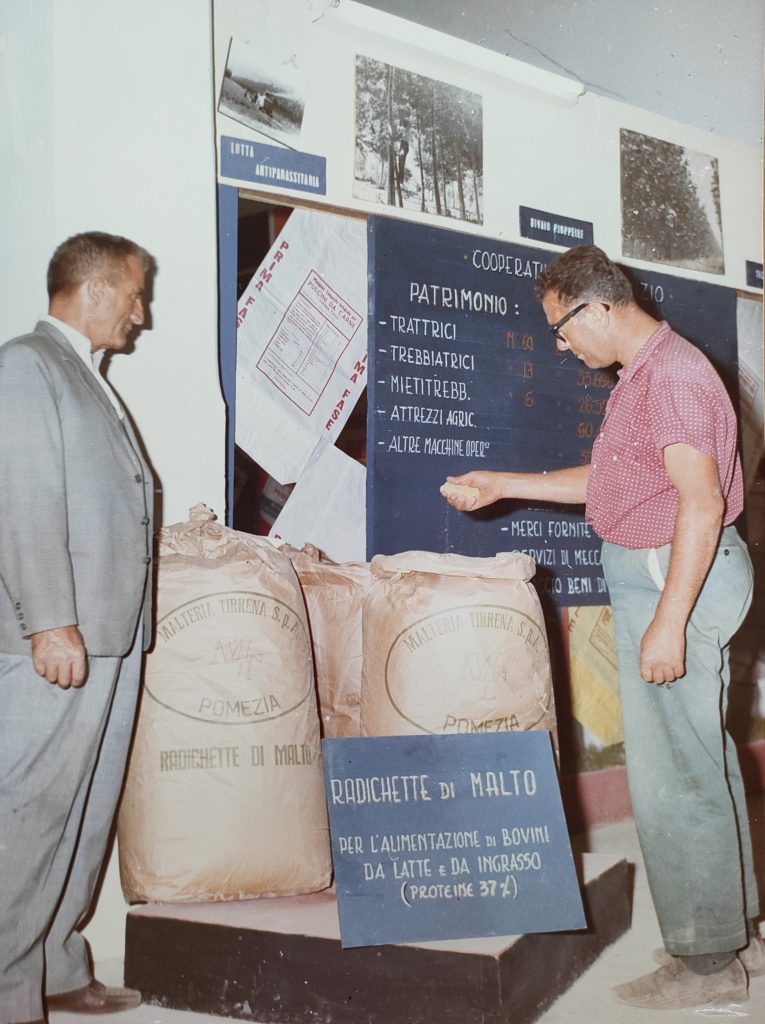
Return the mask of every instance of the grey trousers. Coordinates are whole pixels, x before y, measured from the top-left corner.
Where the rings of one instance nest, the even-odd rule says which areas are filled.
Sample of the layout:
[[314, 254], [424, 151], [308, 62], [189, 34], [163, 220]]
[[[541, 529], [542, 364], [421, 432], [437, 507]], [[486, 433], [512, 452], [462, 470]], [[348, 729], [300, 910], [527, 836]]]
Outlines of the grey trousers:
[[639, 673], [639, 643], [655, 612], [670, 559], [670, 546], [632, 551], [606, 542], [603, 547], [603, 565], [614, 614], [629, 790], [648, 880], [666, 949], [679, 956], [736, 950], [747, 944], [746, 919], [756, 917], [759, 911], [745, 796], [736, 749], [725, 725], [729, 679], [728, 643], [742, 622], [751, 601], [753, 576], [749, 554], [734, 527], [725, 528], [713, 563], [686, 629], [686, 673], [682, 678], [662, 686], [644, 682]]
[[59, 994], [87, 985], [92, 976], [86, 941], [77, 928], [90, 907], [121, 789], [134, 721], [141, 671], [141, 628], [126, 658], [90, 657], [89, 674], [83, 688], [63, 690], [38, 676], [29, 657], [0, 654], [0, 992], [0, 1024], [32, 1020], [43, 1017], [43, 994]]

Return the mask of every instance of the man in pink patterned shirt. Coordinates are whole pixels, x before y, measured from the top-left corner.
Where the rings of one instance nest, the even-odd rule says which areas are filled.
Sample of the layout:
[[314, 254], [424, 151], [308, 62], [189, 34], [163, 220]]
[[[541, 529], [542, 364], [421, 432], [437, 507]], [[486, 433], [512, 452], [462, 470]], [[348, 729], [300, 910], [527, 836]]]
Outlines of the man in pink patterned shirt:
[[589, 464], [543, 473], [471, 472], [448, 481], [477, 489], [477, 496], [453, 495], [446, 500], [467, 512], [506, 498], [586, 504], [586, 517], [603, 541], [602, 562], [614, 614], [628, 777], [636, 825], [665, 948], [657, 952], [658, 969], [613, 990], [620, 1001], [647, 1008], [685, 1008], [716, 1001], [747, 999], [748, 975], [765, 972], [765, 947], [754, 922], [759, 913], [745, 798], [735, 746], [724, 725], [729, 678], [728, 647], [752, 600], [752, 569], [748, 553], [733, 524], [744, 505], [734, 410], [717, 374], [702, 352], [637, 306], [628, 278], [597, 246], [583, 246], [559, 255], [539, 276], [536, 289], [560, 352], [569, 352], [592, 369], [621, 366]]

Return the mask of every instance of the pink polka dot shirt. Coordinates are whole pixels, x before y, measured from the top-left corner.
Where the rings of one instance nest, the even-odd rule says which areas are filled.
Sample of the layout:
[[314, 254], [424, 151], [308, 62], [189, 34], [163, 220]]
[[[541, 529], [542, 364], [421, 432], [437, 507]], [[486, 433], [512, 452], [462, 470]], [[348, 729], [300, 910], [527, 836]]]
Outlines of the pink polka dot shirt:
[[721, 491], [725, 499], [724, 525], [732, 523], [743, 509], [742, 471], [737, 451], [737, 426], [732, 404], [717, 373], [703, 353], [663, 322], [638, 352], [630, 364], [618, 372], [619, 380], [609, 399], [603, 423], [593, 447], [585, 516], [601, 538], [631, 549], [661, 546], [671, 541], [678, 507], [678, 495], [664, 469], [663, 448], [674, 443], [685, 443], [711, 456], [717, 462]]

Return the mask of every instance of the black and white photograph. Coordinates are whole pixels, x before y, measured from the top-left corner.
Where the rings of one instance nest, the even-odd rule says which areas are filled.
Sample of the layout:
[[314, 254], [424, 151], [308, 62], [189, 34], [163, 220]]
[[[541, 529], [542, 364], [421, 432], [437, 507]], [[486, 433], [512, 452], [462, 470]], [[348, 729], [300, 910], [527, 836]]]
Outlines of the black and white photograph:
[[354, 196], [362, 200], [479, 224], [483, 222], [483, 108], [481, 95], [360, 55], [356, 55], [356, 119]]
[[299, 68], [296, 56], [285, 51], [283, 61], [264, 55], [252, 46], [232, 38], [229, 49], [218, 105], [219, 111], [246, 126], [286, 145], [296, 141], [301, 131], [305, 106], [306, 82]]
[[720, 275], [725, 272], [719, 185], [718, 159], [691, 149], [625, 129], [621, 129], [622, 252], [624, 256]]

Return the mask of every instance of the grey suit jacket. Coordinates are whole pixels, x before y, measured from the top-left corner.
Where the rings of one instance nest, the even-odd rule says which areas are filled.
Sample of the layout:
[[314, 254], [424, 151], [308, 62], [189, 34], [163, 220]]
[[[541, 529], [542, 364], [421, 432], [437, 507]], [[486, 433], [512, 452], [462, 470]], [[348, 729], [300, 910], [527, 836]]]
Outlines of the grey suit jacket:
[[122, 422], [100, 385], [64, 336], [49, 323], [40, 321], [33, 332], [0, 346], [0, 635], [0, 652], [29, 655], [31, 633], [72, 624], [79, 626], [89, 655], [121, 656], [129, 649], [142, 611], [144, 624], [143, 647], [148, 647], [151, 635], [151, 575], [153, 480], [127, 418]]

